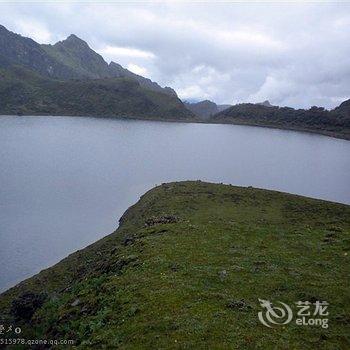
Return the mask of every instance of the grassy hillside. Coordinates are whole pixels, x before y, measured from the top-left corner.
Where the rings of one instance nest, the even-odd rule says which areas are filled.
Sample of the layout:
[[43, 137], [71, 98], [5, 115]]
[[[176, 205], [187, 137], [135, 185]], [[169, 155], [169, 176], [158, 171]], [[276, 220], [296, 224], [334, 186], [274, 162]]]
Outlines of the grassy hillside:
[[187, 120], [195, 119], [194, 115], [186, 109], [182, 102], [175, 96], [150, 90], [141, 86], [137, 81], [124, 78], [115, 78], [80, 80], [62, 80], [47, 79], [25, 68], [13, 66], [5, 70], [0, 69], [0, 114], [41, 115], [54, 115], [112, 117], [127, 117], [156, 119]]
[[54, 77], [64, 79], [78, 78], [80, 75], [70, 67], [61, 63], [48, 55], [40, 44], [29, 38], [23, 37], [8, 30], [0, 24], [0, 68], [6, 68], [8, 64], [19, 65], [34, 71], [43, 76], [48, 77]]
[[[146, 193], [137, 204], [128, 209], [120, 221], [121, 225], [117, 231], [92, 245], [71, 255], [59, 263], [4, 293], [0, 298], [1, 323], [11, 323], [22, 327], [21, 339], [73, 339], [76, 348], [167, 349], [346, 349], [350, 347], [349, 325], [350, 303], [349, 288], [350, 206], [341, 205], [272, 191], [196, 182], [181, 182], [162, 185]], [[261, 308], [257, 298], [288, 303], [292, 307], [296, 301], [329, 301], [329, 328], [291, 324], [267, 328], [259, 322], [257, 315]]]
[[313, 107], [307, 110], [301, 109], [295, 109], [288, 107], [267, 106], [260, 104], [254, 104], [248, 103], [235, 105], [211, 117], [210, 121], [216, 123], [226, 123], [247, 125], [251, 125], [312, 132], [345, 139], [350, 140], [350, 114], [349, 101], [345, 101], [338, 107], [333, 110], [329, 111], [321, 107]]
[[70, 68], [77, 73], [77, 76], [89, 78], [100, 78], [109, 77], [108, 64], [104, 60], [102, 56], [98, 54], [89, 47], [88, 44], [76, 36], [72, 34], [68, 38], [53, 45], [40, 45], [52, 59]]
[[163, 88], [155, 82], [149, 79], [133, 73], [115, 62], [107, 63], [102, 56], [90, 48], [86, 42], [72, 34], [64, 40], [60, 41], [53, 45], [39, 44], [29, 38], [23, 37], [6, 29], [4, 26], [0, 25], [0, 69], [5, 70], [12, 65], [20, 66], [44, 77], [62, 80], [77, 79], [123, 78], [137, 82], [144, 88], [172, 96], [177, 97], [176, 92], [172, 89], [168, 87]]

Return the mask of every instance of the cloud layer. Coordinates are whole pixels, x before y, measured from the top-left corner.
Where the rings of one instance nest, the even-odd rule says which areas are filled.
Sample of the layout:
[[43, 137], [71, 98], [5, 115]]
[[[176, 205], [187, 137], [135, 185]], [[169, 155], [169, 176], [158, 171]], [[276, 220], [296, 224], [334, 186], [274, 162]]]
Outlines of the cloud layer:
[[12, 4], [0, 3], [0, 23], [11, 30], [30, 37], [41, 43], [53, 43], [74, 33], [86, 41], [108, 61], [113, 60], [134, 71], [160, 83], [174, 88], [183, 99], [210, 99], [218, 103], [257, 102], [267, 99], [272, 103], [283, 106], [304, 107], [319, 105], [331, 108], [350, 97], [350, 3], [204, 3], [79, 3], [60, 3]]

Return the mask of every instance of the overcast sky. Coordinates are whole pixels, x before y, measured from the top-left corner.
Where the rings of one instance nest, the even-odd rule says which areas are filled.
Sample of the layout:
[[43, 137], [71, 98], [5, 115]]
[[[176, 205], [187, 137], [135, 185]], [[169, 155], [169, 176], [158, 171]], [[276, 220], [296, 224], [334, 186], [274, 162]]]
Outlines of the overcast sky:
[[53, 43], [73, 33], [88, 42], [91, 47], [102, 55], [108, 62], [112, 60], [139, 74], [149, 77], [162, 85], [173, 87], [181, 98], [198, 100], [209, 99], [219, 103], [258, 102], [268, 99], [271, 103], [283, 106], [308, 107], [315, 105], [334, 107], [344, 100], [350, 98], [350, 3], [217, 3], [180, 3], [176, 2], [132, 3], [79, 3], [62, 2], [58, 3], [0, 3], [0, 22], [10, 30], [32, 38], [40, 43]]

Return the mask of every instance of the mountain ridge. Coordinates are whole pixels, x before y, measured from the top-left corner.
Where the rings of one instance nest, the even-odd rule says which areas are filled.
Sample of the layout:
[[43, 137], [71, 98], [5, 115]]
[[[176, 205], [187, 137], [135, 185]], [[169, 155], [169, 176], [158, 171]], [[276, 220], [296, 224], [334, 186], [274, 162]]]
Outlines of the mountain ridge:
[[4, 26], [0, 25], [0, 62], [14, 65], [21, 65], [29, 69], [33, 70], [42, 75], [51, 78], [59, 78], [68, 79], [72, 77], [76, 78], [80, 77], [73, 70], [48, 56], [42, 46], [30, 38], [25, 37], [7, 30]]
[[44, 115], [110, 117], [180, 121], [196, 121], [195, 116], [185, 108], [182, 102], [176, 97], [146, 89], [133, 79], [121, 78], [116, 78], [77, 80], [60, 80], [48, 79], [32, 71], [17, 66], [6, 70], [0, 69], [0, 113], [6, 115]]
[[[133, 73], [115, 62], [108, 63], [83, 40], [73, 34], [53, 45], [40, 45], [33, 40], [12, 32], [0, 25], [0, 95], [0, 114], [18, 115], [68, 115], [77, 116], [81, 115], [148, 119], [174, 121], [241, 124], [310, 132], [350, 140], [350, 100], [345, 101], [329, 112], [321, 107], [313, 107], [308, 110], [274, 106], [267, 101], [257, 104], [247, 103], [233, 106], [219, 105], [207, 100], [196, 103], [183, 103], [177, 96], [175, 91], [168, 87], [163, 87], [149, 79]], [[69, 93], [64, 93], [65, 88]]]
[[14, 33], [1, 26], [0, 31], [0, 92], [0, 114], [19, 115], [51, 115], [90, 116], [135, 118], [146, 119], [191, 121], [196, 119], [195, 115], [186, 109], [182, 102], [177, 96], [174, 90], [167, 88], [163, 88], [151, 80], [135, 74], [131, 72], [114, 62], [109, 64], [84, 41], [73, 34], [53, 45], [40, 45], [33, 40]]
[[167, 94], [177, 96], [175, 91], [168, 87], [162, 88], [159, 84], [141, 76], [131, 72], [117, 63], [113, 62], [108, 64], [101, 55], [91, 49], [87, 42], [83, 40], [74, 34], [70, 34], [66, 39], [59, 41], [54, 44], [38, 44], [33, 39], [25, 37], [7, 30], [4, 26], [0, 25], [0, 67], [2, 62], [20, 65], [33, 70], [40, 74], [51, 78], [68, 80], [69, 79], [92, 79], [124, 77], [134, 79], [147, 88]]
[[127, 78], [134, 79], [140, 83], [143, 86], [150, 89], [171, 95], [177, 96], [176, 92], [172, 89], [168, 87], [162, 87], [157, 83], [149, 79], [136, 74], [123, 67], [119, 64], [113, 61], [108, 64], [101, 55], [91, 49], [89, 45], [83, 40], [74, 34], [70, 34], [67, 38], [52, 45], [40, 45], [46, 50], [48, 54], [57, 59], [64, 64], [68, 64], [78, 70], [79, 73], [84, 77], [93, 79], [106, 78]]

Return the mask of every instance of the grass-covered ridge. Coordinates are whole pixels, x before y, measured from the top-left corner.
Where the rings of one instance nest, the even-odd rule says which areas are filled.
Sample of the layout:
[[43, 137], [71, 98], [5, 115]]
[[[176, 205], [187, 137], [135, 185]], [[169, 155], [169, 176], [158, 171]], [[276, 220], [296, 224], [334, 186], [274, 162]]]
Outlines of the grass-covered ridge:
[[[0, 296], [1, 318], [6, 322], [12, 322], [23, 327], [21, 338], [52, 339], [74, 339], [76, 348], [87, 349], [109, 348], [139, 349], [348, 349], [350, 345], [349, 332], [350, 297], [349, 288], [350, 206], [338, 204], [271, 191], [197, 182], [181, 182], [162, 185], [146, 193], [139, 202], [127, 210], [117, 231], [83, 250], [76, 252], [53, 267], [44, 271]], [[261, 310], [257, 298], [286, 302], [291, 305], [300, 300], [325, 300], [329, 302], [329, 328], [313, 327], [302, 327], [292, 324], [268, 329], [260, 323], [256, 314]]]
[[192, 113], [186, 109], [182, 102], [176, 97], [142, 87], [137, 81], [127, 78], [114, 78], [79, 80], [64, 80], [48, 79], [22, 67], [11, 67], [11, 69], [4, 70], [0, 68], [0, 114], [7, 115], [54, 115], [108, 117], [129, 118], [164, 120], [191, 121], [196, 119]]

